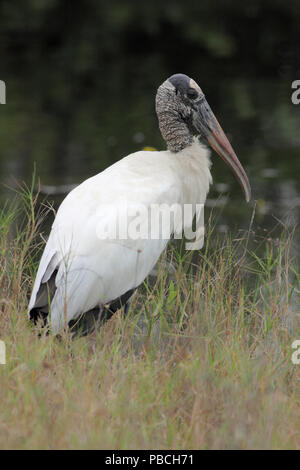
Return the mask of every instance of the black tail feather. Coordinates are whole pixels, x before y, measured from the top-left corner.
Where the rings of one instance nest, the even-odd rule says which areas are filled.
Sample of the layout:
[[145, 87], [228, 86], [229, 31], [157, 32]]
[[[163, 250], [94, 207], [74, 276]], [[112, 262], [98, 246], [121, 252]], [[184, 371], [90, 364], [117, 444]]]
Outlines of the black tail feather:
[[128, 313], [129, 301], [133, 294], [136, 289], [135, 288], [128, 291], [117, 299], [102, 307], [98, 306], [82, 314], [78, 319], [70, 321], [68, 325], [74, 335], [78, 336], [85, 336], [89, 334], [98, 329], [112, 317], [116, 311], [123, 307], [126, 315]]

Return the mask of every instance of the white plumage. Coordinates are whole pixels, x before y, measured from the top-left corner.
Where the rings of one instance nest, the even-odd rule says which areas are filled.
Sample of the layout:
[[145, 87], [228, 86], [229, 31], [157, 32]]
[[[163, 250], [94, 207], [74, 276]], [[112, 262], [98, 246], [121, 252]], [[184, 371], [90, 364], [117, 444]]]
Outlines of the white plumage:
[[100, 239], [97, 235], [97, 225], [101, 222], [102, 206], [106, 204], [117, 204], [125, 199], [128, 205], [138, 202], [150, 208], [151, 204], [165, 204], [204, 203], [211, 181], [209, 151], [196, 140], [191, 146], [176, 154], [169, 151], [142, 151], [129, 155], [97, 175], [85, 181], [69, 193], [62, 203], [58, 211], [39, 266], [29, 305], [29, 310], [45, 302], [44, 298], [37, 302], [37, 296], [41, 283], [47, 283], [56, 268], [58, 270], [55, 281], [56, 289], [51, 305], [51, 326], [53, 334], [59, 333], [64, 325], [65, 313], [68, 322], [100, 303], [105, 304], [120, 296], [141, 283], [153, 268], [169, 240], [134, 239], [113, 241]]

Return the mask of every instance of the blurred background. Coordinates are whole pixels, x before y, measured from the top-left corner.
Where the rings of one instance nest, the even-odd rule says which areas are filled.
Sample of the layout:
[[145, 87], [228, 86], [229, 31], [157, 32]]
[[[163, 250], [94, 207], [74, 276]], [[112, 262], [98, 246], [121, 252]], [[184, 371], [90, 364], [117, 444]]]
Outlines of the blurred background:
[[5, 81], [7, 89], [6, 104], [0, 106], [0, 161], [1, 199], [7, 198], [6, 185], [13, 187], [24, 181], [29, 183], [36, 163], [36, 173], [45, 192], [58, 204], [63, 195], [54, 196], [56, 186], [77, 184], [128, 154], [148, 146], [163, 150], [165, 146], [159, 132], [154, 105], [157, 87], [170, 75], [180, 72], [189, 75], [199, 83], [249, 176], [253, 191], [253, 201], [249, 206], [245, 203], [241, 189], [228, 168], [216, 154], [212, 155], [214, 184], [209, 195], [208, 208], [221, 207], [217, 230], [223, 232], [248, 227], [255, 199], [257, 201], [255, 223], [257, 231], [278, 226], [278, 219], [291, 227], [300, 220], [300, 107], [291, 103], [292, 82], [300, 78], [300, 1], [254, 0], [248, 3], [232, 0], [197, 2], [193, 0], [156, 2], [92, 0], [72, 2], [65, 0], [0, 0], [0, 79]]

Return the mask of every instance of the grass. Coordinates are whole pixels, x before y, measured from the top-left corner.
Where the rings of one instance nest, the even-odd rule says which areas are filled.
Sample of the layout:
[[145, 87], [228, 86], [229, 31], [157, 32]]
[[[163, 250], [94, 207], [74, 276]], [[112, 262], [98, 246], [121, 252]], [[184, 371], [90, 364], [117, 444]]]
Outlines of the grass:
[[[288, 232], [280, 239], [263, 239], [254, 252], [251, 247], [252, 230], [235, 239], [228, 236], [218, 236], [210, 223], [205, 248], [199, 253], [180, 253], [172, 244], [163, 259], [156, 278], [150, 278], [138, 291], [127, 318], [118, 313], [97, 334], [72, 340], [67, 331], [61, 341], [50, 336], [38, 337], [37, 330], [27, 321], [26, 308], [43, 242], [38, 235], [44, 207], [38, 203], [31, 187], [2, 209], [0, 216], [1, 307], [0, 320], [0, 339], [5, 341], [7, 349], [7, 365], [0, 365], [0, 448], [5, 449], [231, 449], [283, 449], [300, 447], [300, 365], [292, 365], [292, 341], [300, 338], [298, 299], [300, 274], [292, 256], [293, 240]], [[176, 270], [166, 269], [171, 261]]]

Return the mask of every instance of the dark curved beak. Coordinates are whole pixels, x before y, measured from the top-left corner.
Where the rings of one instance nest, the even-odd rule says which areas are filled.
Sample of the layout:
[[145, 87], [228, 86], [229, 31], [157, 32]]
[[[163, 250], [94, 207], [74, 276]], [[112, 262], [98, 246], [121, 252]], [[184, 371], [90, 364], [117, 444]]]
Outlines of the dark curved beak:
[[246, 201], [249, 202], [251, 195], [251, 187], [246, 173], [225, 134], [217, 120], [205, 98], [203, 97], [193, 115], [193, 123], [196, 129], [202, 136], [206, 138], [210, 145], [221, 157], [232, 170], [239, 182], [245, 194]]

